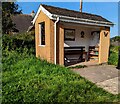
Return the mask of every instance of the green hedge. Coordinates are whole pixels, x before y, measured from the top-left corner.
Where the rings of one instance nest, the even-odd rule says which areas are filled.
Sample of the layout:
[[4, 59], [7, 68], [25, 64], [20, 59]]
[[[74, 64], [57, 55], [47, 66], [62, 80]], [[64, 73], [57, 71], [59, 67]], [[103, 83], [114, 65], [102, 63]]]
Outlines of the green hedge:
[[36, 54], [35, 53], [35, 39], [34, 32], [28, 32], [30, 33], [25, 33], [13, 35], [4, 34], [2, 37], [2, 49], [5, 50], [7, 49], [8, 51], [15, 50], [21, 52], [21, 53], [24, 52], [24, 48], [28, 49], [29, 50], [28, 53]]
[[118, 48], [120, 47], [116, 46], [111, 46], [110, 49], [110, 55], [108, 60], [108, 64], [117, 66], [118, 62]]

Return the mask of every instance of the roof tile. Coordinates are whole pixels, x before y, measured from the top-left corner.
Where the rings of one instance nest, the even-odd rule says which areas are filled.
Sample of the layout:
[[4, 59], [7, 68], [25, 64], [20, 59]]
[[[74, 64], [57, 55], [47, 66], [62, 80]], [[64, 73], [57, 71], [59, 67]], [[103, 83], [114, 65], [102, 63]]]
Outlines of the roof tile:
[[59, 15], [72, 17], [84, 19], [94, 20], [97, 21], [108, 22], [113, 23], [109, 21], [101, 16], [88, 13], [80, 12], [78, 11], [70, 10], [63, 8], [55, 7], [42, 4], [41, 4], [43, 7], [51, 13], [54, 14]]

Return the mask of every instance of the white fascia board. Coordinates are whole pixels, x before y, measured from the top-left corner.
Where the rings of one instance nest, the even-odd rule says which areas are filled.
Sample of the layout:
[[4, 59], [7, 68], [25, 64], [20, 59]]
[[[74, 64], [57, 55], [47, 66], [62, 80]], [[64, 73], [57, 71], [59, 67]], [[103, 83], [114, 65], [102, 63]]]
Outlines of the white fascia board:
[[40, 12], [41, 11], [47, 15], [50, 19], [54, 19], [52, 18], [52, 14], [48, 11], [41, 5], [40, 6], [32, 22], [34, 25], [35, 23], [35, 22]]
[[73, 21], [71, 22], [76, 21], [80, 23], [90, 24], [94, 25], [93, 24], [95, 25], [96, 24], [99, 26], [109, 26], [110, 27], [114, 25], [114, 24], [108, 22], [98, 21], [86, 19], [78, 18], [65, 16], [57, 15], [53, 14], [53, 18], [55, 19], [55, 17], [59, 17], [64, 20], [69, 21]]
[[111, 25], [103, 24], [102, 24], [98, 23], [100, 24], [96, 23], [85, 22], [74, 20], [70, 20], [64, 19], [60, 19], [60, 21], [67, 22], [77, 23], [90, 25], [101, 26], [111, 27]]

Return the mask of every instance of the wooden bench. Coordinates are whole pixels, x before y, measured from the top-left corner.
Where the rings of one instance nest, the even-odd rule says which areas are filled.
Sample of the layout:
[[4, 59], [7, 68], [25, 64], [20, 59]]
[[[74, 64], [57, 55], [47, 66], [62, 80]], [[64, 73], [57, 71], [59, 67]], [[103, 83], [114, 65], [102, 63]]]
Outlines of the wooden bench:
[[[78, 47], [74, 46], [76, 47], [64, 47], [64, 55], [65, 61], [66, 61], [70, 62], [74, 60], [74, 61], [78, 62], [79, 60], [79, 62], [83, 61], [83, 54], [86, 54], [85, 49], [85, 47]], [[74, 55], [78, 55], [78, 58], [76, 59], [70, 59], [67, 57], [68, 55], [72, 57]]]

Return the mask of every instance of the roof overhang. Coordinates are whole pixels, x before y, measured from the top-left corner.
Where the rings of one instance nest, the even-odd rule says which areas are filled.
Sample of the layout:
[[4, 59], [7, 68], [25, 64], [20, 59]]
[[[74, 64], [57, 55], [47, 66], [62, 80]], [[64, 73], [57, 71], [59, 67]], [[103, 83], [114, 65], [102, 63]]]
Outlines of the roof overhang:
[[55, 21], [57, 17], [60, 17], [60, 21], [67, 22], [77, 23], [82, 24], [93, 25], [100, 26], [104, 26], [109, 27], [114, 26], [114, 24], [109, 22], [97, 21], [88, 19], [78, 18], [72, 17], [64, 16], [53, 14], [52, 17]]
[[65, 22], [77, 23], [82, 24], [92, 25], [99, 26], [103, 26], [110, 27], [114, 26], [114, 24], [110, 22], [99, 21], [87, 19], [79, 18], [71, 17], [60, 15], [53, 14], [48, 11], [41, 5], [40, 6], [32, 22], [34, 25], [35, 23], [35, 22], [40, 12], [41, 11], [46, 14], [49, 18], [53, 20], [57, 20], [57, 17], [61, 18], [60, 19], [60, 21]]

